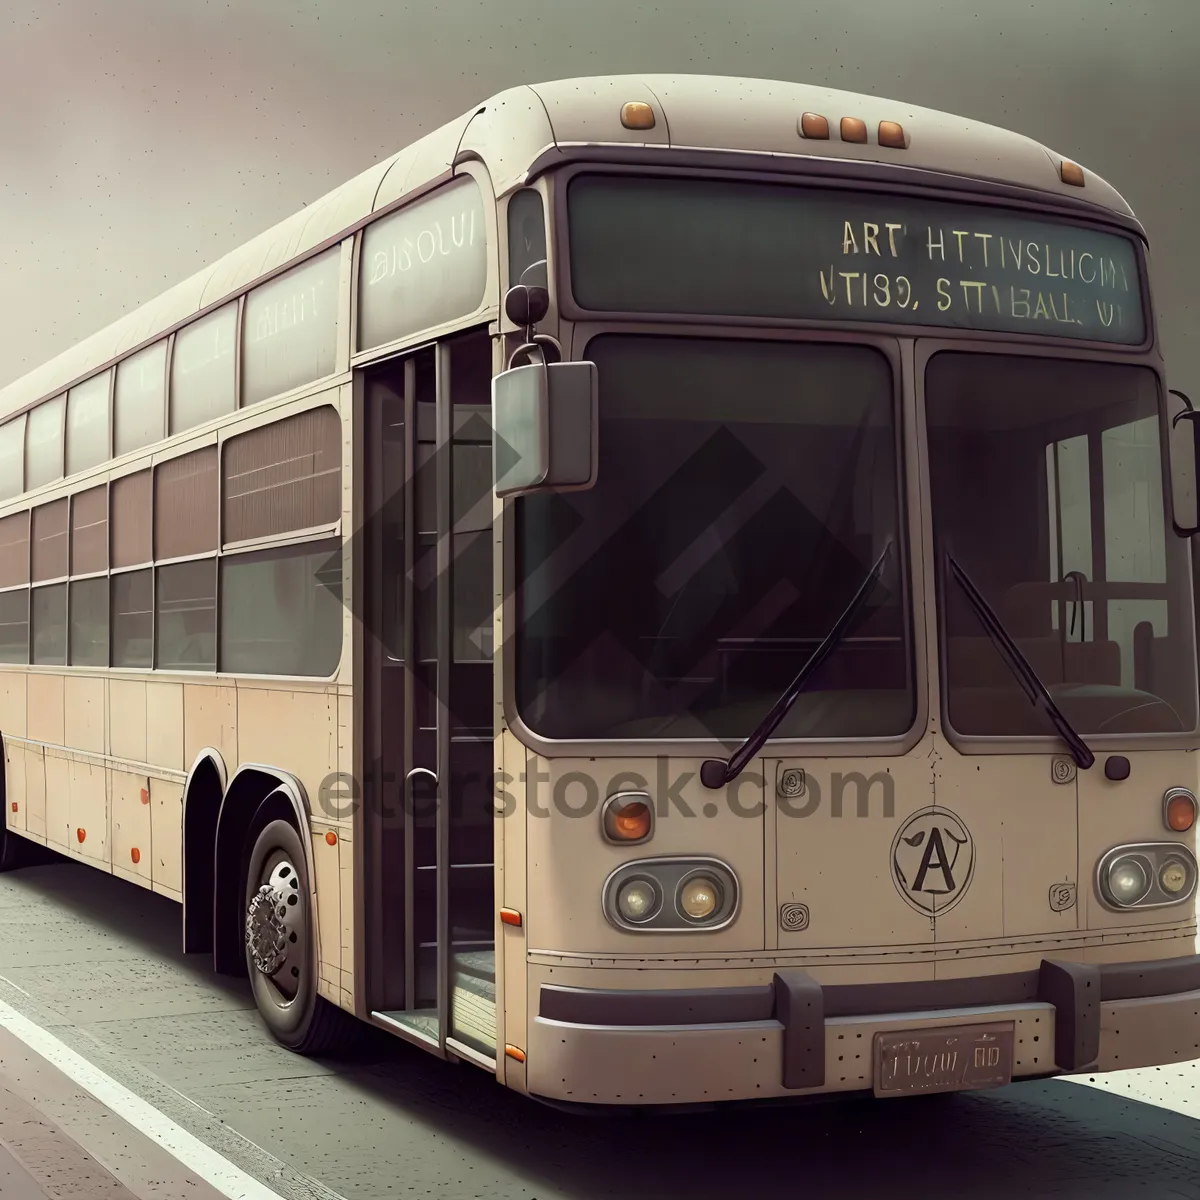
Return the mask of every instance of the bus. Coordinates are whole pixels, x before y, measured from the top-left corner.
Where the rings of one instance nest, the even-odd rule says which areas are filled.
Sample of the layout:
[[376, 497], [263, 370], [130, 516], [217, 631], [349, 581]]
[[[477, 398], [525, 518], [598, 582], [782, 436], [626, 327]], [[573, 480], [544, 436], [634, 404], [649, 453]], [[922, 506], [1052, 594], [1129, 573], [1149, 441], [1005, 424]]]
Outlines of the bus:
[[369, 1023], [550, 1105], [658, 1108], [853, 1093], [892, 1097], [1200, 1058], [1200, 956], [1196, 956], [1197, 660], [1190, 540], [1198, 528], [1196, 410], [1166, 384], [1141, 226], [1118, 192], [1089, 170], [1018, 133], [890, 100], [792, 83], [723, 77], [621, 75], [516, 87], [485, 101], [0, 392], [0, 728], [4, 750], [4, 866], [52, 851], [179, 902], [183, 948], [247, 978], [268, 1032], [297, 1054], [334, 1054]]

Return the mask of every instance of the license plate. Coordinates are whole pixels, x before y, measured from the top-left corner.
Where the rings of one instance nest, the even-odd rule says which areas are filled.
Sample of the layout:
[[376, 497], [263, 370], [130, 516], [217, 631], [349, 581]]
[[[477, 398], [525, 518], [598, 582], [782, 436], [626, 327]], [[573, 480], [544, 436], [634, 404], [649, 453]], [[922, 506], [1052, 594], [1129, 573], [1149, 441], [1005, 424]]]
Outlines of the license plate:
[[1004, 1086], [1012, 1079], [1014, 1026], [1009, 1023], [878, 1033], [874, 1041], [874, 1092], [877, 1097], [959, 1091]]

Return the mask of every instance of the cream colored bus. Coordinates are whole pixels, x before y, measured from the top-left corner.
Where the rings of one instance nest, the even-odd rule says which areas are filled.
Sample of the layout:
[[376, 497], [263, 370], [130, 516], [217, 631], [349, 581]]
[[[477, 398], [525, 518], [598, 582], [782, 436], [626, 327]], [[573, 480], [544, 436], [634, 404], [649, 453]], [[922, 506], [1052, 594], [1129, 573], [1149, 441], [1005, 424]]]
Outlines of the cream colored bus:
[[1197, 526], [1192, 406], [1167, 388], [1154, 325], [1144, 233], [1120, 195], [1092, 173], [1021, 135], [896, 102], [785, 83], [724, 78], [620, 76], [515, 88], [487, 101], [0, 392], [0, 721], [5, 753], [5, 864], [34, 842], [181, 902], [184, 945], [225, 973], [248, 973], [266, 1026], [296, 1052], [329, 1052], [365, 1020], [542, 1100], [563, 1105], [668, 1105], [862, 1091], [888, 1096], [1200, 1058], [1200, 957], [1196, 957], [1197, 674], [1189, 541]]

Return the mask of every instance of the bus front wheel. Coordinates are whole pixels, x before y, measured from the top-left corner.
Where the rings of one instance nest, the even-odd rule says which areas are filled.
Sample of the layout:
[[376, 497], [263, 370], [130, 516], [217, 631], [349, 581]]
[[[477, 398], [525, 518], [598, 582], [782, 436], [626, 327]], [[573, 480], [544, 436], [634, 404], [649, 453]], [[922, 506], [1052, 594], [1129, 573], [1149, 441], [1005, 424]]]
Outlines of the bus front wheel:
[[289, 1050], [306, 1055], [334, 1054], [350, 1048], [358, 1027], [354, 1018], [318, 995], [315, 926], [304, 846], [294, 827], [286, 820], [273, 820], [259, 832], [248, 862], [243, 908], [247, 969], [257, 1007], [272, 1036]]

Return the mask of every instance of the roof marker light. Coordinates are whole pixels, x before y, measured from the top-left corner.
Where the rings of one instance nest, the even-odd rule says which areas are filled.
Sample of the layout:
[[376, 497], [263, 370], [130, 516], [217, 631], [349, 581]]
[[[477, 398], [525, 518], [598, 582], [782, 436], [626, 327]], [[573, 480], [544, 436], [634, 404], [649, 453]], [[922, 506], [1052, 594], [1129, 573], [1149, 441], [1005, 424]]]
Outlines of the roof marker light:
[[841, 140], [845, 142], [866, 144], [868, 139], [866, 124], [861, 118], [843, 117], [840, 123], [840, 130]]
[[655, 127], [655, 117], [653, 109], [647, 102], [626, 102], [621, 109], [621, 122], [626, 129], [635, 130], [648, 130]]
[[886, 147], [900, 149], [907, 149], [907, 144], [903, 128], [900, 124], [890, 121], [880, 121], [878, 128], [878, 145]]
[[1074, 186], [1083, 187], [1085, 183], [1084, 170], [1077, 164], [1067, 160], [1062, 160], [1060, 168], [1060, 176], [1063, 183]]
[[828, 119], [816, 113], [806, 112], [801, 115], [799, 123], [799, 132], [802, 137], [815, 140], [828, 140], [830, 135]]

